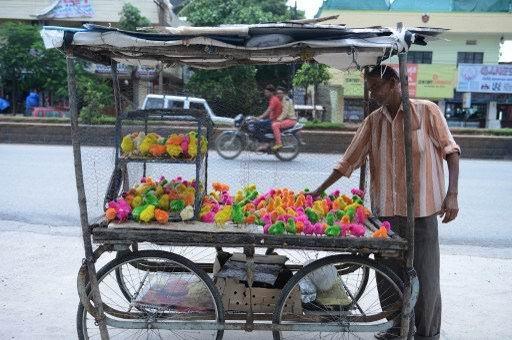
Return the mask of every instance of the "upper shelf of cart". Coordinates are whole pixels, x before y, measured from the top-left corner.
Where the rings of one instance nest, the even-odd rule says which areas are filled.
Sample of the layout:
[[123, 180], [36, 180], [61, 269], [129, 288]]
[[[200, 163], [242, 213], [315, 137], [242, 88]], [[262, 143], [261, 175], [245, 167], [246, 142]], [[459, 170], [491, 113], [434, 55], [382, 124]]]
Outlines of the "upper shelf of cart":
[[412, 44], [424, 45], [447, 30], [441, 28], [405, 27], [401, 30], [383, 27], [351, 28], [341, 25], [332, 25], [293, 23], [270, 23], [253, 25], [224, 25], [216, 27], [158, 27], [148, 31], [133, 32], [95, 25], [84, 25], [83, 29], [60, 27], [45, 27], [40, 31], [46, 47], [71, 51], [75, 56], [95, 62], [108, 65], [114, 60], [125, 64], [156, 66], [159, 61], [168, 64], [184, 64], [201, 68], [218, 68], [244, 64], [281, 64], [313, 60], [340, 69], [358, 68], [377, 64], [395, 54], [408, 50]]

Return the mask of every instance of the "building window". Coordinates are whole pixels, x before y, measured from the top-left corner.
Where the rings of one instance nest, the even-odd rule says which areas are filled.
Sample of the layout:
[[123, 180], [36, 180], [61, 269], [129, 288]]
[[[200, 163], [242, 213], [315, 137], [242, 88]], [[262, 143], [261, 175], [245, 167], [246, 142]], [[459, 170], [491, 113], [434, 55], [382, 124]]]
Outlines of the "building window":
[[457, 64], [463, 63], [474, 64], [482, 64], [483, 62], [483, 57], [484, 53], [482, 52], [458, 52], [457, 55]]
[[407, 54], [407, 62], [413, 64], [432, 64], [432, 52], [430, 51], [409, 51]]

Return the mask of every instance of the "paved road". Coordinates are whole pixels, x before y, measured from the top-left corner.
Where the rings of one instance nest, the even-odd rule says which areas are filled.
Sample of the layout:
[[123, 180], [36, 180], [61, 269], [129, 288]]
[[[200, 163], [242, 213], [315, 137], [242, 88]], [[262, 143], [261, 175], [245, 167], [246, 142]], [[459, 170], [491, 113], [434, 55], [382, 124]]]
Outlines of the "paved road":
[[[36, 225], [63, 226], [78, 225], [79, 218], [71, 146], [16, 145], [0, 144], [0, 223], [0, 228], [7, 229], [22, 222]], [[512, 246], [512, 235], [510, 231], [512, 218], [512, 161], [462, 160], [460, 183], [460, 216], [456, 221], [440, 227], [440, 236], [442, 243], [502, 247]], [[307, 187], [313, 188], [326, 177], [339, 156], [302, 154], [295, 161], [286, 163], [267, 155], [246, 154], [233, 161], [222, 160], [214, 151], [210, 155], [209, 180], [230, 183], [235, 189], [249, 183], [255, 183], [263, 190], [271, 187], [286, 186], [297, 190]], [[101, 213], [103, 199], [113, 162], [113, 151], [109, 148], [84, 148], [83, 159], [86, 182], [87, 197], [91, 216]], [[172, 166], [157, 165], [148, 169], [155, 177], [164, 173], [168, 178], [179, 175], [190, 178], [193, 173], [193, 166]], [[349, 179], [342, 179], [338, 186], [345, 192], [358, 185], [358, 172]], [[133, 178], [139, 177], [140, 171], [132, 168]]]

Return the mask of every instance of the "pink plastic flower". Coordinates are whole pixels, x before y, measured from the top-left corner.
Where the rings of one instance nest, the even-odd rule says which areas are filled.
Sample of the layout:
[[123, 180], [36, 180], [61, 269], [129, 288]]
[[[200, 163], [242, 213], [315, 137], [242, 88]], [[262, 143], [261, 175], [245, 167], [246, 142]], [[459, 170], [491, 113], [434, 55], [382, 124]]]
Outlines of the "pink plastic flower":
[[381, 226], [385, 227], [388, 233], [389, 232], [391, 231], [391, 225], [389, 221], [383, 221]]
[[314, 233], [317, 235], [323, 235], [325, 233], [326, 225], [320, 222], [318, 222], [314, 224]]
[[364, 191], [357, 188], [355, 188], [351, 190], [351, 193], [354, 195], [358, 196], [363, 199], [364, 199]]
[[273, 225], [270, 223], [266, 223], [268, 224], [265, 224], [263, 228], [263, 232], [264, 234], [268, 234], [268, 232], [269, 228]]
[[361, 206], [359, 206], [356, 210], [356, 214], [357, 222], [363, 224], [364, 224], [365, 220], [366, 220], [366, 216], [364, 210], [365, 209]]
[[365, 232], [365, 228], [363, 225], [356, 223], [352, 223], [354, 224], [350, 224], [349, 228], [352, 235], [358, 237], [364, 236]]

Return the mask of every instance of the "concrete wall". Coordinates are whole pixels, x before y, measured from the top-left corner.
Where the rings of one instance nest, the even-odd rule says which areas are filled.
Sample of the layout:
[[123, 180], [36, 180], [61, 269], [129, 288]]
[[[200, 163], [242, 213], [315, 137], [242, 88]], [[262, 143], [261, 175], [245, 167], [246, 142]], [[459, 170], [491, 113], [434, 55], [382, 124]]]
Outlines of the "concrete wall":
[[[64, 145], [71, 145], [70, 126], [63, 124], [30, 124], [8, 123], [1, 122], [0, 127], [0, 143], [18, 143]], [[495, 159], [505, 159], [512, 160], [512, 137], [455, 135], [455, 139], [462, 149], [462, 158]], [[301, 137], [306, 144], [302, 148], [303, 152], [342, 154], [348, 146], [354, 135], [354, 131], [303, 131]], [[81, 133], [83, 145], [106, 146], [114, 146], [114, 126], [82, 126]], [[162, 129], [159, 133], [165, 135], [169, 130]], [[140, 130], [136, 127], [132, 127], [133, 131]], [[218, 129], [216, 135], [223, 130]]]

